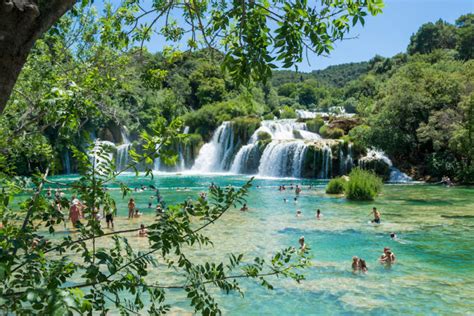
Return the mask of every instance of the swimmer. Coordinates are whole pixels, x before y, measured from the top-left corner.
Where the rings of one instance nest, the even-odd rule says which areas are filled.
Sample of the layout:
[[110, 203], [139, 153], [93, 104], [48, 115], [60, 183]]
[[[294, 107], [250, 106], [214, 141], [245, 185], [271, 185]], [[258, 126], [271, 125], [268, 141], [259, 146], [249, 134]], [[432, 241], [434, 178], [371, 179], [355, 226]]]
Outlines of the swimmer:
[[132, 197], [129, 201], [128, 206], [128, 217], [129, 219], [133, 218], [135, 207], [135, 202], [133, 198]]
[[392, 232], [391, 234], [390, 232], [390, 238], [394, 240], [397, 239], [397, 235], [396, 234]]
[[360, 262], [358, 257], [357, 256], [353, 256], [352, 260], [353, 260], [352, 264], [352, 268], [353, 272], [355, 272], [359, 271], [360, 267]]
[[284, 203], [287, 203], [289, 201], [285, 198], [283, 199]]
[[295, 204], [298, 203], [298, 198], [296, 197], [294, 197], [294, 202]]
[[301, 210], [297, 210], [296, 213], [296, 217], [301, 217], [302, 215], [302, 214]]
[[316, 216], [317, 219], [319, 220], [321, 216], [321, 212], [320, 209], [317, 209]]
[[368, 272], [368, 267], [367, 269], [366, 261], [362, 259], [359, 259], [359, 267], [360, 271], [364, 273]]
[[390, 264], [395, 262], [395, 258], [396, 260], [394, 253], [389, 249], [391, 248], [385, 247], [383, 251], [383, 253], [381, 257], [380, 258], [381, 263], [386, 263]]
[[373, 214], [374, 218], [371, 222], [373, 223], [380, 224], [381, 222], [381, 214], [377, 209], [376, 207], [373, 207], [372, 211], [368, 214], [370, 215]]
[[303, 252], [305, 252], [306, 248], [307, 248], [305, 243], [305, 239], [304, 236], [301, 236], [299, 239], [300, 248], [299, 249]]
[[300, 194], [302, 190], [299, 186], [300, 185], [296, 185], [295, 194], [298, 195]]
[[156, 208], [156, 211], [157, 215], [161, 215], [163, 212], [163, 210], [161, 204], [158, 204]]
[[249, 210], [247, 206], [247, 204], [243, 204], [242, 209], [241, 207], [240, 211], [248, 211]]
[[134, 218], [137, 218], [142, 216], [142, 213], [139, 212], [139, 209], [135, 209]]
[[148, 230], [146, 229], [144, 224], [141, 224], [140, 227], [140, 231], [139, 229], [138, 236], [141, 237], [147, 237], [148, 233]]
[[149, 198], [148, 207], [148, 208], [152, 208], [153, 200], [154, 200], [154, 196], [152, 196]]

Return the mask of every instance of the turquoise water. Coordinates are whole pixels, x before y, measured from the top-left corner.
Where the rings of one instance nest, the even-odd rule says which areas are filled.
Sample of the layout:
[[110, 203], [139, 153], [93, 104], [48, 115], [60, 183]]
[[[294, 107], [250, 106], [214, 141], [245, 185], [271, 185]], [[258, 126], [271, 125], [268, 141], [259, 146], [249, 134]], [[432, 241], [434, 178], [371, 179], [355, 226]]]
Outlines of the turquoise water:
[[[308, 180], [272, 179], [255, 179], [248, 198], [249, 212], [232, 211], [210, 228], [208, 234], [216, 244], [211, 249], [192, 249], [195, 260], [224, 260], [229, 252], [242, 252], [254, 256], [270, 257], [275, 251], [290, 246], [298, 247], [298, 238], [303, 235], [311, 248], [313, 265], [305, 272], [306, 280], [299, 284], [288, 279], [270, 279], [276, 290], [268, 291], [251, 281], [242, 281], [246, 296], [227, 295], [214, 291], [226, 315], [308, 315], [312, 314], [337, 315], [366, 314], [370, 315], [435, 314], [466, 315], [474, 312], [474, 188], [461, 187], [451, 188], [427, 185], [385, 185], [382, 195], [374, 202], [350, 202], [340, 197], [329, 196], [324, 193], [325, 183]], [[158, 187], [167, 204], [179, 203], [189, 197], [195, 198], [213, 182], [220, 186], [242, 184], [249, 178], [233, 176], [157, 175], [153, 180], [126, 174], [119, 178], [133, 187], [152, 184]], [[148, 201], [153, 192], [148, 191], [132, 193], [144, 217], [130, 221], [124, 219], [127, 213], [126, 201], [121, 199], [119, 190], [111, 190], [119, 205], [119, 217], [116, 222], [117, 228], [133, 227], [152, 219], [154, 209], [148, 209]], [[184, 314], [192, 310], [180, 291], [170, 291], [168, 295], [175, 314]], [[391, 247], [399, 261], [389, 269], [377, 263], [384, 247]], [[351, 259], [354, 255], [364, 258], [370, 271], [364, 275], [354, 275], [351, 271]], [[296, 205], [293, 201], [294, 194], [290, 191], [278, 192], [278, 185], [291, 183], [302, 184], [304, 189]], [[180, 276], [158, 269], [150, 275], [150, 280], [176, 282]], [[382, 212], [382, 225], [373, 225], [368, 223], [372, 206], [376, 206]], [[130, 241], [135, 248], [146, 248], [146, 241], [131, 234]], [[320, 221], [315, 218], [316, 208], [321, 209], [323, 216]], [[397, 233], [399, 241], [390, 240], [390, 232]], [[67, 181], [74, 179], [63, 176], [54, 180]], [[296, 210], [302, 210], [303, 217], [295, 217]], [[313, 190], [307, 187], [313, 183]], [[289, 203], [282, 202], [285, 197]]]

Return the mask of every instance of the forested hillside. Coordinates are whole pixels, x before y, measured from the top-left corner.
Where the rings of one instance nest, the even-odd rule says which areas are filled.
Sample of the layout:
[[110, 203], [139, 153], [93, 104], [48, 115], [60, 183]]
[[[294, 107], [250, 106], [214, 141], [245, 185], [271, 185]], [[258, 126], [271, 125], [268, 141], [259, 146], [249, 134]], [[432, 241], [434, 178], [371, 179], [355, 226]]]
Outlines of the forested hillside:
[[[403, 170], [420, 179], [439, 179], [443, 174], [467, 183], [474, 181], [474, 64], [473, 59], [474, 15], [470, 14], [459, 18], [454, 25], [441, 21], [425, 24], [412, 36], [406, 52], [389, 58], [377, 56], [367, 62], [345, 64], [307, 73], [288, 71], [274, 71], [272, 79], [265, 83], [252, 83], [239, 87], [220, 66], [223, 56], [217, 51], [184, 52], [169, 50], [154, 54], [138, 49], [122, 52], [103, 45], [89, 50], [91, 38], [87, 36], [87, 27], [80, 35], [83, 40], [74, 53], [81, 58], [73, 58], [69, 40], [70, 35], [57, 27], [37, 43], [22, 74], [0, 125], [4, 161], [0, 161], [2, 169], [15, 174], [25, 175], [34, 172], [35, 168], [53, 159], [56, 173], [64, 171], [62, 161], [66, 148], [62, 148], [65, 138], [84, 148], [84, 138], [97, 137], [118, 143], [122, 142], [120, 129], [126, 127], [134, 140], [143, 131], [151, 132], [178, 117], [190, 129], [188, 139], [197, 145], [209, 139], [215, 129], [221, 122], [244, 116], [241, 122], [252, 124], [253, 119], [296, 118], [295, 110], [300, 109], [315, 111], [357, 113], [357, 127], [338, 122], [326, 127], [323, 134], [340, 137], [365, 147], [375, 147], [385, 151]], [[75, 121], [65, 114], [63, 123], [48, 119], [54, 115], [67, 112], [75, 113]], [[27, 115], [38, 125], [21, 128], [21, 135], [15, 135]]]

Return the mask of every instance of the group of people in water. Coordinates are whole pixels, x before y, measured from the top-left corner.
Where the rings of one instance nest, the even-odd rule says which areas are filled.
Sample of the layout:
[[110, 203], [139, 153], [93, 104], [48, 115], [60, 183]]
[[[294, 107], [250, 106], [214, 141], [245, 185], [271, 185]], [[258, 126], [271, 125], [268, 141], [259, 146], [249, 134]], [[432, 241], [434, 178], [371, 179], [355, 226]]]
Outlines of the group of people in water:
[[[364, 273], [368, 272], [367, 264], [365, 260], [356, 256], [352, 257], [352, 269], [354, 273], [360, 272]], [[384, 247], [383, 253], [379, 259], [380, 263], [388, 265], [395, 263], [395, 255], [389, 247]], [[299, 185], [295, 185], [291, 184], [289, 185], [279, 185], [278, 191], [295, 190], [295, 196], [293, 199], [294, 203], [297, 204], [299, 195], [302, 191], [302, 187]], [[373, 218], [369, 223], [377, 224], [381, 224], [381, 212], [374, 206], [369, 214]], [[306, 245], [304, 236], [299, 237], [299, 250], [305, 252], [309, 247]], [[315, 216], [318, 220], [322, 218], [322, 214], [320, 209], [317, 209]], [[300, 217], [303, 215], [301, 210], [297, 208], [296, 213], [296, 217]], [[396, 234], [392, 232], [390, 235], [390, 239], [396, 240], [397, 238]], [[289, 200], [285, 198], [283, 200], [286, 204]], [[307, 188], [312, 190], [312, 184]]]
[[[82, 226], [81, 219], [84, 219], [84, 210], [88, 207], [76, 197], [72, 195], [69, 205], [69, 219], [74, 228], [78, 228]], [[149, 197], [148, 206], [149, 209], [153, 208], [153, 203], [156, 198], [157, 204], [155, 210], [157, 215], [163, 214], [166, 206], [157, 188], [150, 186], [156, 193]], [[353, 272], [359, 272], [366, 273], [368, 270], [367, 264], [364, 259], [354, 256], [352, 259], [352, 268]], [[127, 205], [128, 209], [128, 219], [140, 218], [142, 215], [137, 207], [136, 202], [134, 198], [130, 198]], [[116, 210], [104, 207], [103, 214], [108, 228], [114, 229], [114, 217]], [[393, 264], [395, 261], [395, 256], [391, 249], [385, 247], [379, 261], [385, 264]], [[298, 198], [302, 190], [302, 186], [290, 184], [291, 185], [280, 185], [278, 191], [294, 190], [295, 195], [294, 200], [294, 204], [298, 203]], [[61, 199], [65, 198], [64, 194], [61, 189], [56, 189], [54, 196], [54, 204], [61, 212]], [[374, 217], [370, 222], [376, 224], [381, 224], [381, 213], [374, 206], [372, 210], [369, 214]], [[148, 237], [148, 230], [144, 224], [141, 224], [138, 233], [138, 237]], [[304, 236], [299, 237], [300, 251], [305, 251], [309, 249], [305, 243]], [[193, 207], [193, 202], [190, 196], [185, 203], [185, 207]], [[250, 211], [248, 206], [245, 202], [239, 210], [243, 212]], [[317, 209], [315, 215], [316, 219], [320, 220], [322, 217], [321, 209]], [[145, 186], [135, 188], [136, 192], [142, 192], [149, 189]], [[90, 216], [95, 216], [98, 220], [102, 219], [97, 209]], [[200, 192], [199, 199], [207, 199], [206, 192]], [[46, 195], [50, 198], [52, 197], [52, 191], [50, 187], [47, 191]], [[295, 212], [297, 217], [302, 217], [302, 213], [299, 209]], [[398, 238], [394, 232], [389, 235], [393, 239]], [[216, 187], [213, 182], [209, 188], [212, 189]], [[284, 202], [289, 202], [285, 197]], [[312, 188], [311, 184], [308, 189]]]

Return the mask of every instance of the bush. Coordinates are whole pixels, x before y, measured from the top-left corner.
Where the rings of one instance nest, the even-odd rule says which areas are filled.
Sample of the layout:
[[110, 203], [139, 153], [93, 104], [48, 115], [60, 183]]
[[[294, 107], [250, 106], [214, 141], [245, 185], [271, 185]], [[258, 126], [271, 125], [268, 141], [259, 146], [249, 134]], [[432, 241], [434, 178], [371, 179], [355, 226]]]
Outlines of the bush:
[[307, 121], [306, 120], [306, 125], [309, 131], [313, 132], [314, 133], [319, 133], [320, 128], [324, 125], [324, 121], [322, 117], [318, 116], [319, 117], [316, 117]]
[[354, 168], [349, 175], [349, 180], [345, 186], [345, 192], [346, 198], [351, 200], [370, 201], [374, 199], [380, 192], [382, 187], [382, 180], [374, 173], [370, 171], [363, 170], [359, 168]]
[[325, 138], [334, 139], [338, 139], [344, 136], [344, 132], [342, 129], [338, 128], [330, 128], [329, 126], [325, 125], [324, 125], [320, 128], [319, 133], [320, 135]]
[[342, 177], [336, 177], [338, 178], [331, 179], [326, 188], [326, 193], [329, 194], [342, 194], [344, 191], [344, 189], [346, 182]]
[[264, 120], [272, 120], [276, 117], [275, 116], [274, 114], [270, 112], [270, 113], [265, 114], [263, 117]]
[[296, 113], [294, 109], [288, 106], [284, 106], [281, 110], [280, 118], [283, 119], [293, 119], [297, 118], [297, 117]]

